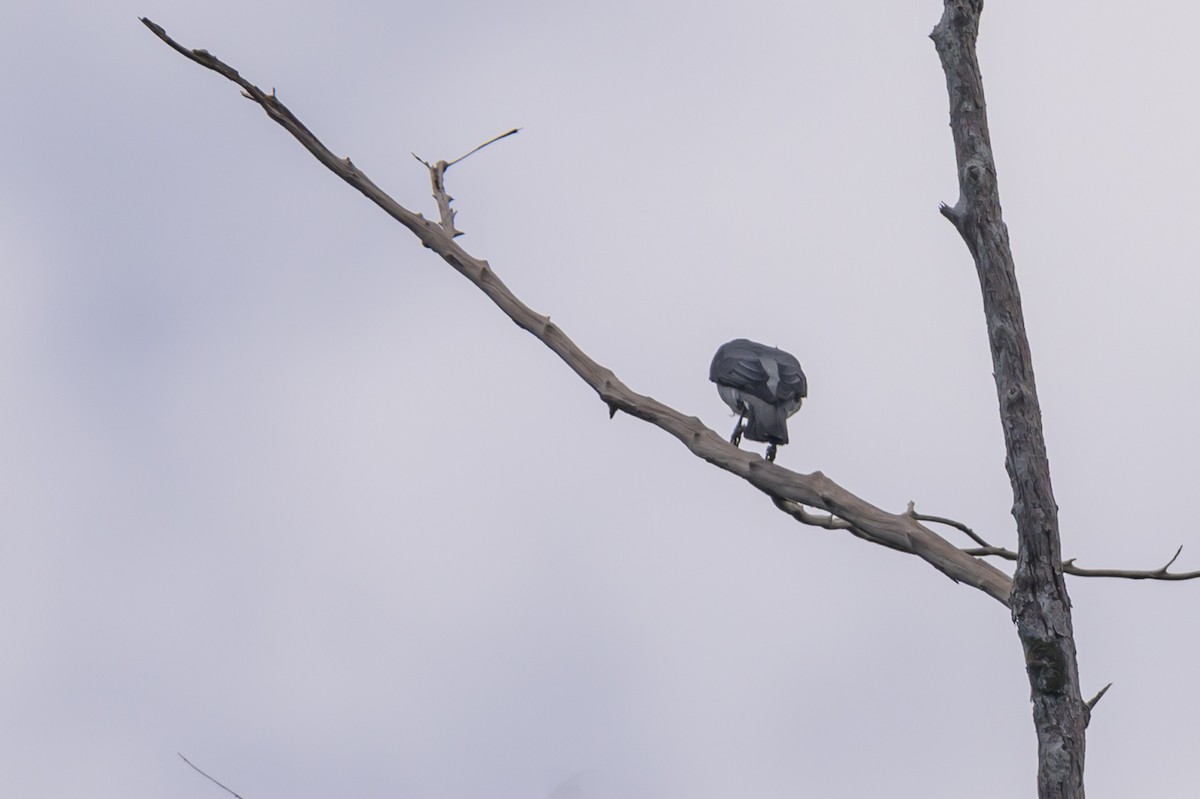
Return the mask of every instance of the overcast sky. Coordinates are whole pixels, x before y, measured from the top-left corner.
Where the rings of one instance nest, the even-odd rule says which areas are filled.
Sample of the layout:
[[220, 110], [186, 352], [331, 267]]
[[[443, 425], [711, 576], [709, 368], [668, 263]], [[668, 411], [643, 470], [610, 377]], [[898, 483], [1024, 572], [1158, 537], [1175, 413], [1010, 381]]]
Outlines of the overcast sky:
[[[608, 410], [566, 367], [409, 234], [323, 168], [230, 83], [171, 52], [136, 20], [148, 15], [187, 47], [206, 48], [279, 97], [327, 144], [410, 209], [436, 214], [420, 158], [451, 159], [513, 126], [524, 130], [450, 170], [463, 245], [631, 386], [729, 433], [734, 423], [706, 375], [714, 348], [737, 336], [781, 346], [801, 358], [811, 390], [778, 463], [801, 472], [819, 470], [876, 505], [959, 517], [999, 544], [1016, 545], [979, 290], [967, 249], [936, 208], [957, 195], [944, 80], [929, 34], [941, 3], [673, 2], [131, 2], [12, 3], [0, 19], [0, 633], [0, 793], [15, 797], [217, 798], [223, 793], [176, 758], [178, 751], [248, 799], [323, 797], [465, 799], [657, 799], [1034, 796], [1035, 744], [1020, 645], [1004, 608], [913, 558], [792, 522], [747, 484], [700, 461], [657, 428]], [[1066, 555], [1089, 567], [1157, 568], [1183, 543], [1180, 569], [1200, 569], [1194, 498], [1200, 467], [1200, 344], [1195, 10], [1185, 4], [992, 2], [984, 16], [980, 50], [1001, 190], [1027, 316]], [[1114, 682], [1088, 729], [1089, 796], [1181, 796], [1195, 788], [1199, 584], [1137, 583], [1070, 579], [1084, 693]]]

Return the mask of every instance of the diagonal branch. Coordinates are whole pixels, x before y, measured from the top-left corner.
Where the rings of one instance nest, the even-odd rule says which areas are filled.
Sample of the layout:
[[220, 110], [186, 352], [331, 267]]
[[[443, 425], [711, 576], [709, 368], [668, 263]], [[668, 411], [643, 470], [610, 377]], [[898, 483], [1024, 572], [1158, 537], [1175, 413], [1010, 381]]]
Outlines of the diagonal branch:
[[474, 148], [462, 156], [449, 162], [443, 171], [447, 170], [452, 166], [464, 160], [479, 151], [489, 146], [494, 143], [520, 132], [521, 128], [514, 128], [502, 134], [498, 135]]
[[683, 443], [693, 454], [741, 478], [776, 501], [784, 511], [795, 516], [798, 505], [815, 508], [847, 524], [846, 530], [868, 541], [920, 557], [954, 581], [974, 587], [1007, 606], [1011, 579], [992, 565], [968, 555], [908, 515], [887, 512], [863, 500], [819, 472], [801, 475], [764, 460], [761, 456], [738, 449], [697, 419], [627, 387], [613, 372], [588, 356], [548, 317], [534, 312], [511, 292], [485, 261], [469, 255], [456, 241], [451, 227], [445, 227], [403, 207], [379, 188], [347, 158], [337, 158], [273, 95], [260, 90], [206, 50], [190, 50], [178, 44], [153, 22], [143, 18], [143, 23], [167, 44], [187, 58], [233, 81], [275, 121], [290, 133], [326, 167], [382, 209], [488, 296], [512, 321], [539, 339], [600, 396], [612, 415], [620, 411], [657, 426]]
[[218, 786], [237, 799], [244, 799], [241, 796], [210, 775], [205, 772], [190, 761], [181, 753], [177, 753], [180, 758], [189, 766], [203, 776]]

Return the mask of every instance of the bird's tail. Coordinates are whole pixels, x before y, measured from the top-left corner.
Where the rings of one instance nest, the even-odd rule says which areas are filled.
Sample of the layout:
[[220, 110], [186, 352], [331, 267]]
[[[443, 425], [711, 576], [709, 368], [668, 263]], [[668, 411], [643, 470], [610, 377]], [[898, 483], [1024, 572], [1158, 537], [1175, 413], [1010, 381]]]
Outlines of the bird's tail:
[[745, 431], [744, 435], [748, 440], [778, 444], [789, 444], [786, 422], [788, 416], [783, 408], [766, 402], [756, 397], [744, 397], [748, 405], [748, 411]]

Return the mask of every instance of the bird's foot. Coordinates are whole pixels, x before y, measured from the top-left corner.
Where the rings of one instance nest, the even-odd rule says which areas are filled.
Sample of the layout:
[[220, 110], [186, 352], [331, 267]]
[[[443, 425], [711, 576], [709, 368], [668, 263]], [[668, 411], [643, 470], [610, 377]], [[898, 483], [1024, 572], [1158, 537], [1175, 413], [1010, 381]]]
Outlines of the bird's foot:
[[776, 457], [777, 449], [776, 444], [772, 443], [767, 448], [765, 457], [768, 462], [774, 462]]

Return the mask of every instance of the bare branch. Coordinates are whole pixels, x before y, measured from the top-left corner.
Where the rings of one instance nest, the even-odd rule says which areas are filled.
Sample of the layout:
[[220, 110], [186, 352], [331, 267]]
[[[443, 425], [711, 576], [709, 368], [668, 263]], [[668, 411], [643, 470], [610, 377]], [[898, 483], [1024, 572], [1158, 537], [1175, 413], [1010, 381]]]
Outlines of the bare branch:
[[740, 477], [772, 498], [818, 509], [848, 523], [851, 533], [875, 543], [916, 555], [953, 580], [974, 587], [1007, 606], [1012, 580], [992, 565], [968, 555], [909, 516], [886, 512], [849, 492], [818, 471], [804, 476], [767, 461], [757, 454], [738, 449], [693, 416], [686, 415], [650, 397], [632, 391], [613, 372], [586, 355], [549, 317], [536, 313], [514, 295], [484, 260], [473, 257], [462, 248], [448, 229], [406, 209], [379, 188], [346, 158], [336, 158], [277, 98], [262, 91], [205, 50], [188, 50], [172, 40], [161, 27], [144, 18], [143, 23], [167, 44], [186, 57], [238, 84], [270, 117], [289, 132], [324, 165], [416, 235], [420, 241], [481, 290], [520, 327], [538, 338], [597, 393], [612, 414], [618, 410], [657, 426], [683, 443], [694, 455]]
[[1063, 562], [1063, 571], [1069, 574], [1090, 577], [1107, 577], [1137, 580], [1149, 580], [1182, 581], [1200, 578], [1200, 571], [1177, 573], [1169, 573], [1169, 568], [1179, 556], [1183, 546], [1180, 546], [1170, 560], [1163, 567], [1153, 570], [1095, 569], [1085, 569], [1074, 565], [1075, 558]]
[[991, 547], [988, 543], [975, 533], [972, 528], [961, 522], [946, 517], [922, 514], [915, 511], [915, 502], [909, 501], [907, 514], [911, 517], [919, 521], [925, 521], [937, 523], [949, 526], [959, 530], [967, 535], [978, 544], [982, 547]]
[[475, 153], [490, 145], [503, 139], [516, 134], [520, 132], [521, 128], [515, 128], [507, 132], [499, 135], [476, 147], [464, 155], [449, 162], [444, 169], [446, 169], [464, 160]]
[[414, 157], [429, 169], [433, 195], [439, 210], [440, 223], [443, 230], [452, 238], [462, 235], [462, 231], [457, 230], [454, 223], [456, 215], [456, 211], [452, 209], [451, 204], [454, 198], [446, 192], [444, 184], [444, 174], [449, 165], [446, 161], [441, 160], [432, 165], [412, 153]]
[[[1200, 578], [1200, 571], [1177, 573], [1170, 573], [1168, 570], [1178, 556], [1182, 548], [1182, 545], [1167, 564], [1157, 569], [1151, 570], [1103, 569], [1089, 569], [1075, 566], [1075, 558], [1063, 561], [1061, 568], [1063, 573], [1083, 577], [1103, 577], [1142, 580], [1182, 581]], [[1004, 547], [982, 546], [984, 547], [963, 549], [963, 553], [978, 557], [998, 557], [1015, 562], [1019, 558], [1017, 553]]]
[[[1200, 578], [1200, 571], [1180, 573], [1169, 573], [1169, 569], [1181, 553], [1181, 545], [1168, 562], [1157, 570], [1098, 569], [1088, 569], [1075, 566], [1075, 558], [1064, 560], [1061, 566], [1062, 572], [1070, 575], [1086, 577], [1105, 577], [1138, 580], [1151, 580], [1180, 581]], [[975, 548], [966, 548], [962, 550], [965, 554], [977, 557], [999, 557], [1014, 562], [1018, 561], [1018, 553], [1006, 548], [991, 545], [964, 523], [945, 517], [916, 513], [914, 503], [910, 502], [908, 506], [907, 515], [919, 521], [933, 522], [946, 525], [962, 531], [980, 546]]]
[[188, 765], [200, 774], [224, 790], [237, 799], [243, 799], [240, 795], [235, 792], [202, 770], [180, 753], [176, 754]]
[[1093, 709], [1096, 704], [1112, 686], [1111, 682], [1105, 686], [1090, 700], [1084, 702], [1084, 712], [1085, 726], [1090, 725]]

